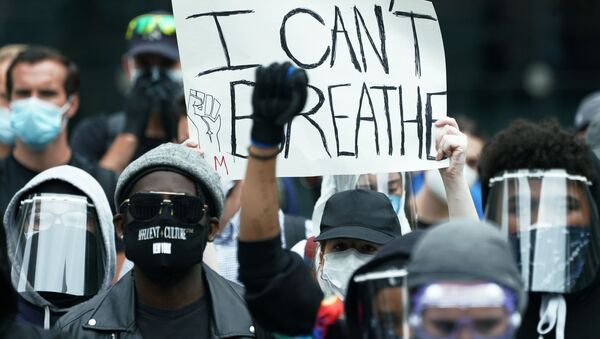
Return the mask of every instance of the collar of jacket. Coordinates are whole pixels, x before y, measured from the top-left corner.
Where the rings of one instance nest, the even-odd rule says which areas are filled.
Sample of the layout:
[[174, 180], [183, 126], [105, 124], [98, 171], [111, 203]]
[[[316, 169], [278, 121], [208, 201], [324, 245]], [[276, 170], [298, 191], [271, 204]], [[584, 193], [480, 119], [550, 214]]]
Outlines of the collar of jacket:
[[[243, 290], [240, 286], [226, 280], [203, 263], [203, 273], [208, 286], [207, 295], [210, 299], [211, 311], [211, 331], [215, 338], [242, 337], [254, 337], [255, 327], [243, 298]], [[129, 272], [108, 292], [91, 314], [85, 318], [83, 328], [91, 330], [107, 331], [132, 332], [136, 331], [135, 320], [135, 294], [133, 274]]]

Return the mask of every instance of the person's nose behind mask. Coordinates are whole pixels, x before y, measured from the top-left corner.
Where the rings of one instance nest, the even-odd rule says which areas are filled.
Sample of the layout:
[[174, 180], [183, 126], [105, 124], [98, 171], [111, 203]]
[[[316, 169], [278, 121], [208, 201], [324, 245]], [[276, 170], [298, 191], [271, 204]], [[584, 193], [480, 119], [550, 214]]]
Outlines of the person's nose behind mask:
[[41, 150], [52, 141], [56, 139], [66, 125], [66, 121], [63, 114], [70, 108], [70, 99], [61, 107], [55, 105], [51, 103], [41, 100], [36, 97], [30, 97], [30, 98], [13, 101], [11, 107], [10, 127], [18, 139], [19, 139], [29, 147], [35, 150]]
[[317, 279], [321, 288], [326, 295], [334, 295], [342, 299], [345, 297], [349, 281], [354, 271], [366, 263], [375, 256], [372, 254], [363, 254], [354, 249], [348, 249], [343, 251], [324, 254], [322, 269], [317, 274]]

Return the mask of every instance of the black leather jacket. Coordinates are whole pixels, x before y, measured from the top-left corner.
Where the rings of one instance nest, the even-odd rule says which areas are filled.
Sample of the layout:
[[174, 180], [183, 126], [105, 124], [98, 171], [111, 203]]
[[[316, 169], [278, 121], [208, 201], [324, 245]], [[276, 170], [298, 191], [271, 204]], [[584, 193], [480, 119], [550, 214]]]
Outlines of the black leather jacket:
[[[82, 339], [101, 338], [144, 338], [135, 323], [135, 293], [133, 276], [131, 271], [109, 290], [74, 308], [68, 313], [60, 318], [53, 329], [57, 338], [78, 338]], [[207, 287], [207, 293], [210, 298], [211, 311], [211, 338], [272, 338], [269, 334], [257, 328], [246, 307], [243, 297], [243, 290], [240, 286], [225, 279], [203, 264], [203, 270]]]

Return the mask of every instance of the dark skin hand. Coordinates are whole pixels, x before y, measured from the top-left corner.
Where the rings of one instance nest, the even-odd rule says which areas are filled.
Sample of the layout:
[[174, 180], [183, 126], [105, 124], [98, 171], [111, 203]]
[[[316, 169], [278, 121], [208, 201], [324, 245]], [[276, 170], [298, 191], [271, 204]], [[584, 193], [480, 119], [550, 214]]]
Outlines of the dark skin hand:
[[[139, 269], [134, 266], [133, 273], [137, 299], [142, 303], [162, 310], [175, 310], [180, 309], [192, 303], [205, 295], [206, 291], [202, 275], [202, 264], [195, 264], [181, 280], [165, 286], [150, 279]], [[157, 171], [142, 177], [131, 190], [130, 195], [140, 192], [164, 192], [183, 193], [187, 195], [196, 196], [196, 186], [194, 182], [181, 174], [165, 171]], [[201, 223], [209, 226], [208, 241], [212, 243], [217, 233], [219, 220], [213, 217], [209, 220], [206, 214]], [[114, 223], [119, 235], [123, 235], [123, 228], [130, 217], [118, 214], [114, 218]]]

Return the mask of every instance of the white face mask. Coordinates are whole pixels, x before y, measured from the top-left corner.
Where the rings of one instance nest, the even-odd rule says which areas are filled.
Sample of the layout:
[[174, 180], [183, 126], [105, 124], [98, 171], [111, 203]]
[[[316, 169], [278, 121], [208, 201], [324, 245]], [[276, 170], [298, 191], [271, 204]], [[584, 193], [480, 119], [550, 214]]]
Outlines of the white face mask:
[[[445, 202], [447, 202], [447, 199], [444, 184], [441, 176], [438, 170], [430, 170], [425, 172], [425, 184], [432, 192], [436, 197]], [[463, 176], [469, 187], [471, 187], [478, 179], [478, 175], [477, 171], [468, 166], [465, 166], [463, 172]]]
[[372, 259], [375, 254], [363, 254], [354, 249], [348, 249], [344, 251], [328, 253], [324, 255], [323, 260], [322, 270], [317, 269], [317, 280], [322, 290], [326, 296], [334, 295], [343, 300], [346, 294], [349, 281], [353, 273], [360, 267]]

